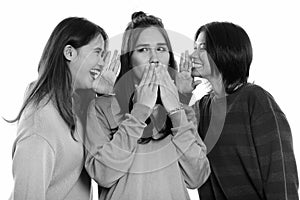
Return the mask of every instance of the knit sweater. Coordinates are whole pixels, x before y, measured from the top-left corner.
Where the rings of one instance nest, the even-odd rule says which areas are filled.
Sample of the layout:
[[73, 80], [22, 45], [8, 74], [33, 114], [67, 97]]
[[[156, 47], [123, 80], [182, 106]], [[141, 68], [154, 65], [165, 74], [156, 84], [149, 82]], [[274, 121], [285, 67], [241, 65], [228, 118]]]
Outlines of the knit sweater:
[[81, 141], [82, 135], [80, 124], [77, 119], [77, 128], [74, 134], [76, 141], [71, 137], [70, 130], [51, 101], [46, 104], [45, 98], [38, 106], [29, 105], [24, 111], [18, 125], [17, 136], [13, 146], [13, 166], [14, 188], [11, 196], [11, 200], [87, 200], [91, 199], [91, 181], [83, 166], [84, 162], [84, 149]]
[[[221, 133], [216, 144], [208, 155], [211, 167], [211, 174], [208, 180], [199, 190], [199, 195], [201, 200], [266, 200], [272, 199], [285, 200], [294, 200], [298, 199], [298, 176], [293, 148], [291, 131], [286, 117], [270, 94], [259, 86], [252, 84], [247, 84], [226, 97], [227, 104], [225, 122]], [[198, 131], [201, 137], [206, 143], [207, 133], [209, 128], [212, 105], [217, 106], [220, 100], [213, 98], [213, 95], [206, 95], [193, 106], [199, 123]]]
[[[92, 102], [89, 108], [87, 123], [87, 135], [86, 146], [88, 151], [86, 161], [86, 169], [90, 176], [101, 186], [100, 197], [101, 200], [114, 200], [118, 199], [127, 200], [161, 200], [183, 200], [190, 199], [186, 188], [198, 188], [205, 182], [210, 172], [209, 164], [206, 155], [206, 147], [198, 135], [195, 126], [191, 121], [196, 120], [192, 109], [187, 110], [188, 120], [183, 110], [171, 116], [173, 124], [172, 134], [159, 141], [152, 140], [146, 144], [138, 144], [137, 141], [143, 134], [146, 127], [144, 120], [151, 110], [147, 107], [141, 104], [135, 104], [130, 114], [126, 114], [124, 119], [118, 118], [111, 110], [119, 110], [111, 107], [118, 105], [110, 103], [113, 98], [102, 97]], [[113, 135], [111, 131], [118, 127], [118, 129]]]

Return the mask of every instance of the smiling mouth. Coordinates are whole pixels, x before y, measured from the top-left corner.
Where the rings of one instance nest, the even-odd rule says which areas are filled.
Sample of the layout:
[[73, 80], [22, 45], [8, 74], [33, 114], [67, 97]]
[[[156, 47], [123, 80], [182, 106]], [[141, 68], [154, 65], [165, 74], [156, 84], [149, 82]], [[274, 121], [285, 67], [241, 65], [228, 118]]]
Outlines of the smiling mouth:
[[94, 80], [100, 75], [101, 71], [102, 70], [98, 69], [94, 68], [95, 69], [91, 69], [90, 72], [91, 76]]
[[203, 64], [198, 62], [192, 62], [192, 67], [194, 68], [198, 68], [203, 67]]

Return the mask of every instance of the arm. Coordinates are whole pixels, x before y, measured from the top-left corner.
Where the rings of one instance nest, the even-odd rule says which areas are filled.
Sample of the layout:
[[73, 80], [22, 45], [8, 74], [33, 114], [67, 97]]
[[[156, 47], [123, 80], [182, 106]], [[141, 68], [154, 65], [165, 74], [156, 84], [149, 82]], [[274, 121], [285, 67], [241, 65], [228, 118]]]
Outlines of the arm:
[[55, 155], [53, 150], [49, 144], [45, 139], [38, 135], [33, 135], [18, 142], [15, 149], [13, 153], [13, 168], [14, 188], [12, 196], [14, 200], [46, 200], [46, 195], [47, 189], [50, 183], [53, 172], [55, 161]]
[[92, 102], [88, 110], [86, 141], [85, 143], [86, 151], [86, 156], [85, 167], [90, 176], [102, 187], [110, 187], [128, 172], [134, 158], [137, 145], [137, 141], [141, 136], [146, 125], [144, 122], [150, 113], [151, 109], [141, 104], [136, 103], [133, 108], [130, 114], [126, 114], [124, 120], [119, 125], [118, 129], [110, 140], [110, 133], [111, 135], [110, 125], [115, 123], [108, 120], [114, 120], [108, 116], [113, 116], [111, 104], [112, 97], [103, 97]]
[[206, 146], [200, 138], [196, 130], [196, 120], [195, 115], [192, 108], [185, 106], [185, 112], [182, 110], [170, 116], [173, 124], [173, 142], [175, 146], [180, 157], [179, 160], [179, 165], [182, 171], [183, 176], [188, 188], [194, 189], [199, 187], [206, 181], [210, 174], [209, 162], [206, 156]]
[[262, 177], [264, 194], [269, 199], [298, 199], [298, 189], [299, 185], [298, 180], [296, 163], [293, 149], [291, 131], [288, 123], [283, 113], [278, 111], [274, 111], [267, 112], [252, 120], [251, 125], [259, 164]]

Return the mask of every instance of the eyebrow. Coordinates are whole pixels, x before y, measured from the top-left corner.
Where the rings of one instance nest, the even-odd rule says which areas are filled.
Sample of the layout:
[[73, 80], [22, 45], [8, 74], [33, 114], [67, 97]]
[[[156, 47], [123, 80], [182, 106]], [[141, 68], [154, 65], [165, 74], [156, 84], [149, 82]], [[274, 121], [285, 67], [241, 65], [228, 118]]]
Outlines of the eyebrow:
[[99, 50], [97, 51], [103, 51], [103, 49], [99, 47], [94, 48], [95, 51]]
[[[134, 48], [143, 47], [148, 47], [151, 45], [149, 44], [140, 44], [138, 45]], [[165, 43], [158, 43], [155, 45], [160, 46], [167, 46], [167, 44]]]
[[205, 46], [206, 42], [195, 42], [196, 45], [203, 45], [204, 44]]

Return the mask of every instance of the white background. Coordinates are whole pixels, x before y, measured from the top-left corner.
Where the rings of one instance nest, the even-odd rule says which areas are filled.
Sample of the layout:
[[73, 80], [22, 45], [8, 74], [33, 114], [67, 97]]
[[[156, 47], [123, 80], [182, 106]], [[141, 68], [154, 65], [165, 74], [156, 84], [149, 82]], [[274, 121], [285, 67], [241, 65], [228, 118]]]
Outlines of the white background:
[[[294, 141], [294, 148], [299, 170], [300, 158], [300, 148], [297, 144], [300, 140], [299, 104], [298, 95], [299, 69], [300, 38], [299, 22], [300, 16], [297, 1], [227, 1], [191, 0], [177, 1], [149, 0], [117, 1], [113, 0], [97, 1], [63, 1], [59, 0], [39, 1], [0, 1], [0, 12], [1, 27], [0, 36], [0, 82], [1, 97], [0, 102], [0, 116], [10, 119], [14, 118], [21, 106], [25, 88], [29, 82], [37, 78], [37, 66], [45, 44], [55, 26], [64, 18], [72, 16], [84, 17], [98, 24], [105, 29], [110, 37], [114, 37], [122, 33], [130, 19], [132, 12], [141, 10], [159, 17], [163, 20], [166, 29], [178, 32], [186, 37], [190, 38], [191, 43], [184, 44], [187, 48], [192, 49], [192, 40], [197, 28], [206, 23], [213, 21], [229, 21], [240, 25], [246, 30], [252, 42], [254, 55], [253, 61], [250, 72], [250, 80], [261, 86], [271, 93], [286, 115], [291, 127]], [[0, 118], [0, 156], [1, 160], [0, 181], [0, 199], [8, 199], [13, 187], [13, 182], [11, 168], [12, 160], [11, 151], [16, 132], [16, 125], [8, 124]], [[191, 199], [198, 199], [196, 191], [191, 191]], [[180, 46], [179, 50], [183, 52], [185, 47]]]

